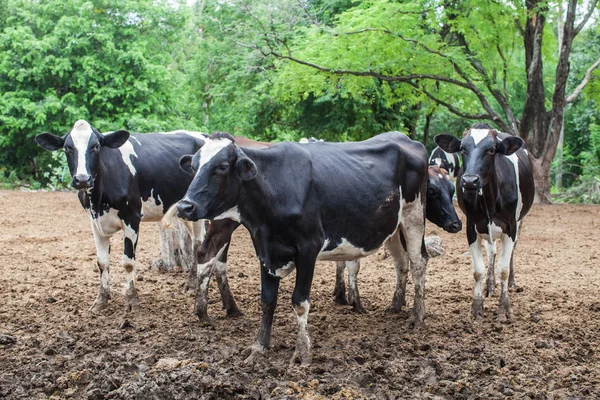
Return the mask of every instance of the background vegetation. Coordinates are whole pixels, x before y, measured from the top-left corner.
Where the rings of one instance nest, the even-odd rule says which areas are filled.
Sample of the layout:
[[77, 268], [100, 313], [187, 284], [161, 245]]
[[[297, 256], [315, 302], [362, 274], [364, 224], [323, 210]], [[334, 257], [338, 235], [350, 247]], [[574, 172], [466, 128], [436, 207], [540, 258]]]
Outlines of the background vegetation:
[[[312, 136], [329, 140], [361, 140], [386, 130], [402, 130], [432, 148], [434, 134], [449, 132], [458, 136], [474, 122], [485, 122], [526, 138], [531, 148], [550, 143], [535, 156], [555, 158], [549, 171], [555, 200], [600, 203], [600, 72], [593, 68], [600, 55], [600, 19], [596, 1], [501, 1], [439, 0], [404, 1], [382, 0], [200, 0], [192, 2], [129, 0], [0, 0], [0, 181], [10, 187], [28, 182], [34, 187], [64, 185], [64, 156], [45, 152], [32, 140], [41, 131], [65, 134], [77, 119], [85, 119], [101, 130], [127, 129], [138, 132], [183, 129], [207, 131], [224, 130], [262, 140], [280, 141]], [[553, 130], [564, 108], [564, 150]], [[538, 83], [531, 62], [531, 54], [540, 54]], [[546, 116], [541, 135], [536, 132], [536, 115]], [[561, 65], [566, 57], [566, 84], [561, 83]], [[541, 107], [532, 112], [532, 104]]]

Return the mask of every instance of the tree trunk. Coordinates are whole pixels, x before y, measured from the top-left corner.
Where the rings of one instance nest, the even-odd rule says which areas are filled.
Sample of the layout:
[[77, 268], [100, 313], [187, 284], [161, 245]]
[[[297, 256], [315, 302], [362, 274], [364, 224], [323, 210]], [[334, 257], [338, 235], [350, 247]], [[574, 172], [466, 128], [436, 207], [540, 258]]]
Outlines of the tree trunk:
[[543, 159], [536, 159], [530, 154], [530, 158], [532, 165], [533, 174], [535, 185], [535, 190], [534, 203], [548, 204], [552, 203], [550, 194], [551, 190], [550, 169], [550, 164], [543, 163]]

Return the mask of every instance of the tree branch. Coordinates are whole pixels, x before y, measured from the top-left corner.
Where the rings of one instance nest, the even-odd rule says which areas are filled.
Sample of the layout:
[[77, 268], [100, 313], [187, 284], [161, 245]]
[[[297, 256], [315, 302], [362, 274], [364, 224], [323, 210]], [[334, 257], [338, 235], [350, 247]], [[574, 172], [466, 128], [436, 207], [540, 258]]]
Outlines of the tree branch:
[[580, 24], [574, 29], [574, 36], [577, 36], [582, 29], [586, 24], [595, 10], [598, 0], [592, 0], [590, 6], [590, 7], [587, 13], [584, 17]]
[[587, 69], [584, 78], [576, 88], [566, 99], [567, 104], [574, 102], [591, 78], [591, 74], [594, 70], [600, 66], [600, 57], [594, 64]]

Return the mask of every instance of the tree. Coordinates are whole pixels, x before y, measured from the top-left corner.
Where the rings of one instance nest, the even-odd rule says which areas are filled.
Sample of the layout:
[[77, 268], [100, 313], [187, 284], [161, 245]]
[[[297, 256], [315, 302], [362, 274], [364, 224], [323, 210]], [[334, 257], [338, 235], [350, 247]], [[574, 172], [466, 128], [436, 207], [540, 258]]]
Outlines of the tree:
[[[600, 58], [588, 67], [582, 79], [568, 96], [566, 89], [573, 41], [588, 22], [597, 5], [597, 0], [586, 3], [589, 8], [578, 14], [578, 0], [569, 0], [565, 14], [560, 56], [555, 55], [556, 38], [551, 30], [546, 29], [546, 21], [558, 18], [557, 3], [529, 0], [522, 2], [482, 2], [469, 0], [453, 0], [409, 2], [378, 0], [363, 2], [339, 15], [333, 27], [321, 23], [314, 13], [323, 11], [296, 5], [296, 14], [288, 9], [293, 5], [283, 1], [256, 1], [242, 1], [249, 20], [262, 34], [251, 44], [264, 55], [287, 61], [281, 68], [289, 70], [285, 84], [292, 91], [321, 91], [335, 84], [342, 90], [357, 92], [378, 82], [405, 88], [394, 95], [414, 99], [419, 98], [443, 107], [453, 114], [470, 121], [488, 120], [503, 131], [523, 137], [529, 148], [536, 181], [536, 201], [550, 202], [550, 166], [556, 150], [565, 107], [575, 100], [600, 63]], [[303, 23], [298, 23], [300, 13], [306, 16]]]
[[33, 137], [42, 131], [50, 131], [60, 134], [65, 134], [77, 119], [87, 119], [100, 130], [113, 130], [119, 128], [143, 131], [168, 128], [180, 117], [176, 110], [176, 94], [172, 89], [175, 78], [173, 64], [177, 57], [179, 39], [187, 18], [185, 8], [178, 8], [166, 1], [147, 2], [140, 0], [75, 0], [71, 1], [47, 0], [33, 2], [25, 0], [8, 0], [1, 3], [5, 8], [4, 26], [0, 33], [0, 163], [24, 174], [36, 174], [39, 180], [43, 169], [54, 161], [35, 144]]

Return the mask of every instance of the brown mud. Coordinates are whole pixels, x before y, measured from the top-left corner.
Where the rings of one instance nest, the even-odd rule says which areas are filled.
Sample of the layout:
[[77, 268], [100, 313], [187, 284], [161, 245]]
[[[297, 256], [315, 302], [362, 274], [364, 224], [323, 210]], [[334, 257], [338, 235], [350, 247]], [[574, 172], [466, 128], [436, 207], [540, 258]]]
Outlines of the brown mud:
[[[275, 398], [478, 399], [512, 398], [539, 399], [600, 398], [600, 274], [597, 235], [600, 219], [600, 207], [567, 205], [535, 206], [523, 223], [515, 258], [517, 290], [510, 293], [515, 319], [511, 325], [496, 322], [499, 289], [485, 301], [483, 322], [475, 323], [470, 316], [473, 282], [465, 231], [452, 236], [429, 224], [425, 234], [441, 236], [446, 254], [429, 260], [427, 275], [425, 327], [416, 333], [407, 328], [407, 314], [390, 315], [383, 312], [391, 301], [394, 278], [391, 260], [381, 251], [363, 261], [359, 280], [363, 303], [369, 314], [354, 314], [349, 307], [336, 305], [332, 297], [336, 263], [318, 262], [313, 285], [309, 324], [313, 348], [312, 364], [307, 367], [288, 367], [295, 345], [297, 325], [291, 302], [294, 274], [282, 281], [272, 338], [272, 349], [254, 365], [244, 365], [242, 351], [253, 342], [260, 320], [259, 270], [249, 236], [243, 228], [235, 232], [229, 256], [229, 275], [233, 293], [245, 316], [228, 320], [221, 309], [215, 282], [211, 282], [209, 311], [215, 325], [202, 327], [192, 314], [193, 298], [183, 293], [184, 273], [162, 274], [149, 268], [159, 252], [156, 223], [142, 224], [137, 256], [141, 311], [134, 315], [125, 314], [123, 288], [125, 273], [120, 266], [123, 234], [113, 237], [111, 260], [111, 296], [108, 309], [97, 315], [88, 312], [98, 290], [99, 278], [95, 265], [95, 249], [88, 218], [80, 206], [75, 193], [28, 193], [0, 191], [0, 398], [179, 399]], [[408, 284], [409, 307], [412, 301], [412, 286]]]

